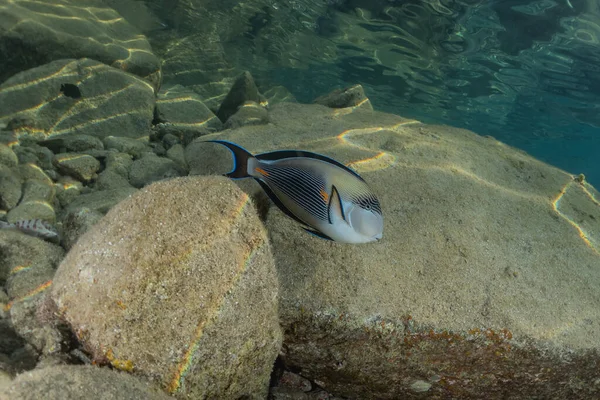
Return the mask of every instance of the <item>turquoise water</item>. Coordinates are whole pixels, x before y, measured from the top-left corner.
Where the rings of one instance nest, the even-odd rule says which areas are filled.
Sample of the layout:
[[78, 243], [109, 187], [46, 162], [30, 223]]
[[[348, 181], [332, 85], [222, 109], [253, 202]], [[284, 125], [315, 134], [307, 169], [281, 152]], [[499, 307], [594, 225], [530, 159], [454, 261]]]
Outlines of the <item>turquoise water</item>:
[[[223, 60], [230, 68], [249, 69], [262, 86], [283, 85], [301, 102], [308, 102], [334, 88], [361, 83], [376, 109], [418, 119], [424, 122], [446, 124], [469, 129], [482, 135], [491, 135], [504, 142], [522, 149], [538, 158], [574, 174], [583, 173], [592, 184], [600, 185], [600, 165], [597, 161], [600, 150], [600, 98], [599, 3], [593, 0], [488, 1], [478, 0], [321, 0], [285, 1], [265, 0], [239, 3], [191, 1], [187, 13], [181, 12], [183, 1], [178, 6], [164, 2], [148, 2], [149, 7], [156, 11], [165, 29], [150, 36], [158, 48], [167, 30], [183, 37], [209, 31], [213, 40], [221, 40]], [[193, 21], [211, 21], [209, 28]]]

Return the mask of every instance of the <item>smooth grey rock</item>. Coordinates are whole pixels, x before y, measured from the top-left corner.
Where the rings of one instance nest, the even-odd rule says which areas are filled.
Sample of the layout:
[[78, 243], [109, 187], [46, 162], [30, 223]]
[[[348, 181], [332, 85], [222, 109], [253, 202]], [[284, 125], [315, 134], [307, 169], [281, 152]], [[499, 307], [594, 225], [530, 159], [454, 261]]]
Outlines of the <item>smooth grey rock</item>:
[[168, 158], [174, 161], [180, 169], [187, 172], [188, 168], [185, 156], [185, 150], [182, 144], [177, 144], [168, 149], [166, 153]]
[[46, 183], [51, 184], [53, 181], [52, 173], [55, 172], [53, 169], [48, 170], [40, 168], [37, 164], [29, 163], [25, 164], [19, 164], [18, 169], [19, 174], [24, 181], [28, 180], [32, 180]]
[[176, 177], [184, 174], [173, 160], [149, 154], [140, 159], [134, 161], [130, 169], [129, 180], [133, 187], [140, 188], [148, 184], [159, 180]]
[[[10, 314], [11, 322], [16, 332], [41, 355], [47, 356], [56, 355], [61, 352], [63, 337], [61, 333], [50, 323], [50, 319], [56, 319], [56, 310], [48, 310], [44, 313], [43, 309], [49, 307], [45, 303], [53, 301], [47, 297], [45, 292], [41, 292], [26, 300], [14, 302], [10, 309]], [[53, 273], [45, 283], [50, 282], [53, 276]]]
[[26, 180], [22, 187], [22, 197], [21, 202], [25, 202], [34, 201], [44, 202], [49, 204], [53, 204], [55, 198], [56, 192], [55, 186], [52, 182], [35, 180]]
[[84, 152], [88, 150], [103, 150], [104, 146], [102, 142], [99, 138], [93, 136], [81, 134], [75, 135], [66, 135], [52, 138], [39, 142], [39, 145], [46, 147], [56, 154], [62, 153], [73, 152], [77, 153], [80, 152]]
[[[16, 74], [0, 85], [0, 122], [5, 121], [10, 125], [17, 120], [19, 132], [19, 142], [24, 145], [26, 141], [43, 141], [62, 135], [82, 134], [100, 138], [115, 134], [137, 138], [148, 135], [153, 117], [155, 98], [153, 87], [143, 79], [91, 59], [66, 59], [56, 61]], [[61, 91], [60, 86], [67, 83], [77, 84], [81, 95], [80, 99], [66, 96]]]
[[102, 218], [103, 214], [97, 211], [84, 207], [72, 208], [63, 216], [63, 230], [62, 241], [61, 243], [66, 250], [70, 250], [82, 234], [83, 234], [92, 226], [98, 222]]
[[374, 110], [369, 100], [365, 94], [362, 85], [358, 84], [344, 89], [337, 89], [326, 95], [319, 97], [313, 102], [319, 104], [332, 108], [361, 107], [370, 110]]
[[59, 177], [56, 187], [57, 189], [56, 196], [59, 202], [60, 206], [64, 208], [80, 195], [83, 188], [83, 184], [77, 180], [73, 178], [67, 176], [65, 177]]
[[168, 149], [177, 144], [181, 144], [181, 140], [176, 136], [172, 134], [168, 133], [162, 137], [162, 142], [164, 146]]
[[291, 102], [296, 103], [297, 101], [293, 94], [289, 90], [283, 86], [276, 86], [267, 90], [263, 93], [267, 101], [270, 106], [280, 103], [285, 102]]
[[205, 143], [205, 139], [201, 138], [195, 140], [186, 147], [184, 152], [187, 165], [189, 169], [189, 175], [222, 175], [231, 171], [233, 164], [233, 160], [231, 154], [227, 149], [220, 145], [212, 143]]
[[[160, 61], [152, 52], [151, 46], [145, 37], [114, 10], [99, 0], [57, 0], [42, 2], [16, 1], [4, 2], [0, 16], [0, 46], [3, 50], [3, 67], [0, 73], [0, 82], [26, 69], [34, 68], [46, 63], [67, 58], [88, 58], [98, 60], [114, 68], [131, 73], [146, 79], [149, 85], [157, 90], [160, 85]], [[77, 83], [82, 82], [77, 80], [66, 80], [65, 82]]]
[[7, 167], [12, 168], [16, 167], [19, 161], [14, 151], [8, 146], [4, 144], [0, 143], [0, 165], [3, 165]]
[[185, 144], [189, 143], [194, 139], [200, 136], [224, 129], [221, 121], [203, 102], [201, 97], [192, 90], [176, 85], [160, 92], [156, 104], [156, 118], [159, 122], [155, 128], [157, 131], [157, 139], [161, 139], [166, 135], [170, 134], [178, 138], [181, 143]]
[[5, 392], [10, 400], [31, 400], [35, 399], [54, 400], [78, 400], [82, 399], [123, 400], [137, 400], [141, 399], [154, 400], [173, 400], [171, 397], [145, 381], [134, 377], [127, 373], [95, 366], [67, 365], [58, 365], [27, 372], [20, 375], [10, 383]]
[[101, 165], [97, 159], [87, 154], [67, 153], [60, 154], [57, 154], [54, 159], [54, 164], [62, 173], [84, 182], [89, 182], [94, 178]]
[[14, 151], [18, 158], [18, 162], [21, 164], [25, 164], [29, 163], [34, 164], [39, 164], [39, 159], [36, 153], [32, 148], [24, 146], [15, 146]]
[[71, 212], [84, 207], [97, 212], [104, 214], [116, 204], [137, 191], [137, 189], [129, 188], [118, 188], [118, 189], [94, 191], [80, 195], [73, 200], [66, 208], [65, 213]]
[[0, 266], [0, 281], [7, 282], [7, 293], [11, 301], [23, 297], [44, 283], [52, 279], [55, 270], [64, 255], [63, 249], [58, 246], [32, 236], [27, 235], [19, 231], [9, 230], [0, 230]]
[[151, 142], [150, 145], [154, 154], [162, 157], [166, 157], [166, 154], [167, 150], [164, 145], [160, 142]]
[[249, 101], [245, 103], [238, 108], [237, 112], [228, 118], [224, 125], [224, 128], [229, 129], [233, 129], [248, 125], [262, 125], [268, 123], [268, 113], [266, 109], [258, 103]]
[[14, 208], [18, 203], [22, 194], [22, 182], [20, 176], [12, 170], [3, 165], [0, 165], [0, 208], [7, 210]]
[[118, 174], [127, 179], [129, 179], [129, 171], [133, 163], [132, 156], [126, 153], [119, 153], [121, 152], [109, 155], [106, 160], [106, 170], [110, 170]]
[[107, 149], [114, 149], [121, 153], [125, 153], [130, 154], [133, 158], [139, 158], [145, 152], [149, 150], [148, 145], [142, 141], [131, 138], [125, 137], [109, 136], [104, 139], [104, 144]]
[[56, 220], [56, 212], [52, 204], [44, 202], [40, 202], [36, 200], [31, 201], [21, 202], [15, 207], [11, 209], [7, 214], [7, 221], [11, 223], [21, 220], [41, 219], [50, 223], [54, 224]]
[[236, 113], [239, 107], [249, 100], [257, 103], [261, 103], [261, 97], [254, 81], [251, 75], [248, 71], [245, 71], [236, 79], [216, 114], [221, 121], [223, 122], [227, 121], [229, 117]]
[[38, 165], [41, 168], [45, 170], [54, 169], [52, 162], [54, 155], [51, 150], [45, 147], [35, 144], [24, 146], [15, 146], [14, 150], [18, 157], [20, 164], [25, 164], [29, 163]]
[[98, 175], [97, 179], [95, 180], [94, 187], [97, 190], [109, 190], [123, 188], [133, 188], [129, 182], [128, 178], [123, 176], [117, 172], [111, 169], [106, 169]]

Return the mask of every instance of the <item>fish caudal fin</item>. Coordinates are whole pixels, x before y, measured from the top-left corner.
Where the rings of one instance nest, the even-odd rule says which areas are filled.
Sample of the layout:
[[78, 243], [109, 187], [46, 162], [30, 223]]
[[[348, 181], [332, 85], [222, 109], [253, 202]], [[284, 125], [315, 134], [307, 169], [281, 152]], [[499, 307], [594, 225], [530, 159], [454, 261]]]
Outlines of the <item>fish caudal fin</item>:
[[231, 142], [220, 140], [209, 140], [205, 142], [217, 143], [222, 145], [228, 148], [232, 152], [233, 158], [233, 170], [225, 175], [226, 176], [233, 179], [237, 179], [246, 178], [251, 176], [248, 172], [248, 160], [255, 157], [252, 154], [243, 148], [236, 144]]

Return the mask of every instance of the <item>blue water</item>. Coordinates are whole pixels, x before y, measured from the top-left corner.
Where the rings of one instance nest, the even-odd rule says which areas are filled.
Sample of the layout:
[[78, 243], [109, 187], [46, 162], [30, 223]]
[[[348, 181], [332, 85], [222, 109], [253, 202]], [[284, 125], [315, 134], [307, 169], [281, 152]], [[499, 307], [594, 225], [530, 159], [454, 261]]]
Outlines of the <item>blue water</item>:
[[375, 0], [271, 1], [248, 21], [244, 37], [230, 46], [241, 65], [250, 70], [263, 86], [282, 85], [292, 92], [300, 102], [308, 102], [334, 88], [361, 83], [376, 109], [431, 123], [440, 123], [468, 129], [482, 135], [491, 135], [540, 159], [574, 174], [584, 173], [589, 182], [600, 188], [600, 2], [593, 0], [488, 1], [418, 0], [411, 1]]

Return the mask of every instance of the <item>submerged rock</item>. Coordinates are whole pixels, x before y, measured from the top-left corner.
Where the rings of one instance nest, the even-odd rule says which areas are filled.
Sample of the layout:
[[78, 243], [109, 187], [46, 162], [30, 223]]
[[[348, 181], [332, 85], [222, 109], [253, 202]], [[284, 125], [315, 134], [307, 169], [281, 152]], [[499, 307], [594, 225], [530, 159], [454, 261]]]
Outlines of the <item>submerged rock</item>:
[[126, 137], [114, 136], [109, 136], [104, 139], [104, 144], [107, 149], [114, 149], [121, 153], [126, 153], [130, 155], [134, 158], [138, 158], [142, 156], [145, 152], [149, 151], [147, 144], [142, 141], [135, 139]]
[[81, 236], [102, 218], [103, 214], [97, 211], [84, 207], [74, 209], [70, 209], [63, 217], [63, 233], [61, 243], [68, 252], [71, 248]]
[[158, 123], [156, 126], [158, 140], [167, 135], [174, 135], [182, 144], [188, 144], [194, 139], [200, 136], [224, 129], [221, 121], [204, 103], [199, 95], [192, 90], [185, 88], [180, 85], [176, 85], [160, 92], [156, 104], [156, 119]]
[[89, 150], [103, 150], [104, 146], [101, 140], [96, 137], [88, 135], [79, 134], [77, 135], [68, 135], [61, 137], [62, 136], [52, 138], [38, 143], [42, 146], [46, 147], [56, 154], [70, 152], [85, 152]]
[[226, 97], [221, 104], [216, 114], [221, 121], [225, 122], [233, 115], [237, 112], [238, 108], [248, 101], [259, 103], [263, 100], [249, 71], [244, 71], [234, 82]]
[[[492, 139], [480, 137], [468, 131], [442, 126], [431, 126], [397, 116], [360, 109], [332, 109], [317, 105], [277, 104], [268, 111], [272, 124], [256, 127], [245, 127], [202, 138], [231, 140], [252, 151], [299, 148], [324, 153], [356, 169], [380, 198], [385, 222], [383, 239], [376, 243], [352, 246], [321, 240], [305, 233], [296, 223], [272, 206], [266, 218], [280, 282], [280, 315], [285, 334], [282, 361], [333, 394], [355, 398], [408, 398], [428, 387], [426, 396], [480, 398], [497, 393], [515, 393], [527, 397], [584, 398], [598, 394], [596, 365], [600, 360], [600, 298], [595, 294], [600, 284], [600, 213], [596, 200], [600, 195], [590, 184], [573, 181], [573, 176]], [[212, 173], [227, 173], [232, 167], [226, 152], [195, 142], [188, 148], [194, 155], [193, 173], [200, 173], [203, 166]], [[261, 190], [252, 181], [252, 190]]]
[[10, 230], [0, 230], [0, 267], [0, 282], [6, 287], [9, 300], [13, 302], [23, 298], [48, 282], [52, 280], [55, 271], [64, 254], [64, 250], [60, 247], [35, 237], [30, 236], [18, 231]]
[[10, 210], [18, 204], [22, 194], [22, 181], [20, 176], [14, 170], [3, 165], [0, 165], [0, 208], [6, 210]]
[[266, 109], [256, 102], [248, 101], [239, 107], [237, 111], [230, 117], [228, 119], [224, 125], [224, 128], [229, 129], [233, 129], [248, 125], [262, 125], [268, 123], [268, 113]]
[[135, 400], [139, 399], [156, 400], [167, 400], [172, 398], [161, 392], [147, 383], [128, 374], [110, 369], [93, 366], [69, 365], [58, 365], [39, 369], [19, 375], [6, 389], [6, 393], [9, 399], [14, 400], [40, 399], [53, 400], [78, 400], [83, 398], [96, 399], [112, 399]]
[[147, 155], [133, 162], [129, 175], [129, 181], [131, 185], [137, 188], [140, 188], [153, 182], [169, 178], [178, 177], [184, 173], [174, 161], [170, 159], [157, 156], [152, 153], [148, 153]]
[[335, 108], [360, 107], [370, 110], [374, 110], [370, 101], [365, 94], [362, 85], [355, 85], [348, 88], [341, 89], [337, 89], [326, 95], [319, 97], [313, 101], [314, 103], [324, 105], [328, 107]]
[[57, 154], [54, 159], [54, 163], [56, 166], [63, 174], [71, 176], [80, 181], [84, 182], [88, 182], [96, 177], [96, 173], [99, 169], [101, 165], [97, 159], [87, 154], [67, 153], [63, 153], [61, 154]]
[[112, 364], [115, 368], [131, 371], [136, 375], [151, 376], [176, 398], [266, 398], [271, 370], [281, 343], [277, 312], [277, 282], [270, 247], [264, 230], [248, 197], [225, 177], [180, 178], [152, 184], [118, 205], [79, 239], [62, 263], [55, 277], [52, 294], [62, 315], [96, 362]]
[[13, 168], [17, 166], [19, 162], [17, 156], [12, 149], [8, 146], [4, 144], [0, 143], [0, 165], [7, 166], [5, 167]]
[[[118, 69], [134, 74], [147, 80], [156, 90], [160, 85], [160, 61], [152, 52], [150, 44], [144, 36], [111, 8], [96, 0], [53, 0], [39, 3], [19, 0], [3, 2], [0, 18], [0, 46], [3, 50], [3, 67], [0, 73], [0, 82], [25, 69], [34, 68], [49, 62], [67, 58], [87, 58], [94, 59]], [[66, 79], [63, 83], [77, 84], [81, 81]]]
[[94, 191], [77, 196], [70, 202], [64, 212], [67, 213], [80, 209], [82, 207], [104, 214], [110, 210], [113, 206], [137, 191], [137, 189], [129, 187], [120, 187], [116, 189]]
[[[151, 85], [139, 77], [90, 59], [66, 59], [56, 61], [16, 74], [0, 85], [0, 122], [7, 122], [20, 140], [46, 141], [57, 136], [77, 134], [90, 136], [100, 139], [114, 134], [137, 138], [148, 135], [153, 115], [155, 96]], [[76, 83], [81, 93], [81, 98], [72, 98], [64, 95], [59, 88], [66, 82]]]

